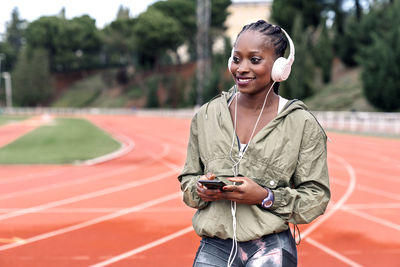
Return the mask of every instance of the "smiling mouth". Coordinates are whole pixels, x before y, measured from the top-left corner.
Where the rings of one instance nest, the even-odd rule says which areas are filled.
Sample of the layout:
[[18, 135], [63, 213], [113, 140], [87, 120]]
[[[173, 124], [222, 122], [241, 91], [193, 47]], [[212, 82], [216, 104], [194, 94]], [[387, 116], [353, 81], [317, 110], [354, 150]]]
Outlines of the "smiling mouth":
[[238, 78], [237, 76], [236, 81], [237, 79], [237, 85], [240, 86], [246, 86], [253, 80], [255, 79], [253, 78]]
[[248, 82], [254, 79], [252, 78], [238, 78], [236, 79], [240, 82]]

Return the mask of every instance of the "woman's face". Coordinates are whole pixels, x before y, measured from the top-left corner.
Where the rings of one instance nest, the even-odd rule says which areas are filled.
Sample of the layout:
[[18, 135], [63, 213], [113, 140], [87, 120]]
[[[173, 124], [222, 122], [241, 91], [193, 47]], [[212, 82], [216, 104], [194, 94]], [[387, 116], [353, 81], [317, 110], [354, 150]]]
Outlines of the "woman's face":
[[231, 72], [234, 78], [240, 92], [251, 94], [259, 93], [272, 84], [271, 74], [272, 66], [276, 58], [273, 48], [266, 42], [267, 40], [265, 36], [258, 32], [254, 31], [246, 31], [241, 33], [236, 42], [231, 68]]

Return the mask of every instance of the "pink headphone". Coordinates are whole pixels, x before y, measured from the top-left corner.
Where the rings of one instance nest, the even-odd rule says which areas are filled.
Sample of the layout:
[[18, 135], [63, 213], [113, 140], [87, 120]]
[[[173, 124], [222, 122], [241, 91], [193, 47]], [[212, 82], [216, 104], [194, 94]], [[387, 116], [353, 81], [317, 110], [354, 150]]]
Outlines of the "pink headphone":
[[[289, 43], [290, 51], [288, 58], [280, 57], [276, 59], [273, 65], [271, 73], [271, 77], [273, 81], [277, 82], [281, 82], [286, 80], [289, 76], [291, 71], [291, 67], [294, 61], [295, 49], [293, 42], [287, 32], [281, 28], [282, 32], [283, 31], [287, 38]], [[231, 55], [228, 61], [228, 68], [231, 72], [231, 64], [233, 60], [234, 48], [233, 48], [231, 52]]]

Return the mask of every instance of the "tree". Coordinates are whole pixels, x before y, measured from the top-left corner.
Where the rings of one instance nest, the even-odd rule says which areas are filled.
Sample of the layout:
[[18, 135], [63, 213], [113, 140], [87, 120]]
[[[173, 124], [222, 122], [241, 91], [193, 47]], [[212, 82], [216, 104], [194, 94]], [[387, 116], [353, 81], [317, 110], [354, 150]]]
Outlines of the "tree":
[[370, 32], [371, 42], [369, 45], [364, 44], [360, 48], [359, 55], [357, 58], [362, 68], [361, 77], [365, 95], [371, 104], [385, 111], [394, 111], [400, 109], [400, 67], [398, 63], [400, 60], [400, 31], [399, 27], [393, 27], [393, 25], [399, 25], [400, 21], [400, 4], [398, 0], [393, 3], [385, 5], [380, 10], [386, 16], [380, 17], [379, 26], [372, 32]]
[[303, 99], [312, 95], [313, 93], [314, 71], [314, 64], [311, 53], [312, 53], [310, 41], [311, 32], [309, 31], [302, 32], [303, 27], [302, 18], [300, 15], [297, 15], [294, 21], [294, 27], [292, 37], [294, 42], [296, 46], [296, 51], [295, 60], [293, 64], [291, 73], [288, 80], [283, 83], [283, 87], [282, 94], [288, 98], [296, 98]]
[[[64, 52], [69, 54], [69, 59], [64, 65], [64, 69], [69, 69], [69, 63], [76, 67], [71, 69], [79, 69], [77, 70], [96, 68], [99, 64], [99, 53], [101, 49], [100, 37], [100, 33], [96, 26], [94, 19], [87, 15], [82, 16], [73, 18], [73, 19], [68, 21], [66, 30], [65, 34], [67, 39], [63, 41], [66, 42], [65, 48]], [[63, 55], [59, 55], [60, 57]]]
[[149, 9], [140, 15], [139, 16], [133, 28], [134, 33], [136, 37], [135, 46], [141, 58], [141, 63], [148, 64], [150, 67], [159, 66], [161, 57], [164, 55], [167, 50], [175, 51], [179, 45], [183, 43], [184, 37], [183, 32], [178, 21], [172, 17], [167, 16], [161, 12], [155, 9]]
[[119, 7], [119, 9], [117, 15], [117, 20], [124, 19], [129, 19], [130, 17], [130, 11], [128, 7], [124, 8], [121, 4]]
[[53, 95], [49, 65], [48, 55], [46, 49], [36, 49], [29, 51], [26, 49], [22, 49], [20, 53], [14, 70], [12, 74], [13, 90], [13, 98], [16, 105], [23, 106], [39, 106], [46, 105]]
[[95, 20], [86, 15], [68, 20], [55, 16], [42, 17], [35, 21], [29, 24], [26, 30], [26, 37], [27, 45], [31, 48], [43, 48], [48, 50], [51, 70], [56, 71], [64, 71], [96, 67], [98, 64], [98, 54], [101, 48], [100, 41], [100, 36], [95, 24]]
[[228, 6], [232, 4], [231, 0], [212, 0], [211, 3], [211, 27], [214, 31], [218, 31], [221, 32], [226, 30], [226, 28], [224, 24], [226, 20], [226, 19], [229, 14], [227, 10]]
[[325, 21], [323, 21], [319, 28], [319, 35], [313, 50], [312, 56], [313, 55], [316, 66], [320, 67], [322, 74], [322, 79], [325, 84], [331, 80], [331, 74], [333, 58], [334, 57], [333, 52], [333, 47]]
[[18, 54], [23, 44], [24, 40], [24, 33], [26, 21], [20, 18], [18, 8], [13, 8], [11, 15], [11, 21], [6, 23], [6, 27], [5, 40], [4, 44], [0, 45], [0, 53], [6, 54], [6, 61], [1, 63], [6, 64], [1, 67], [7, 67], [2, 69], [11, 70], [15, 63]]
[[[187, 43], [189, 46], [188, 50], [192, 59], [195, 59], [195, 51], [196, 33], [197, 29], [196, 24], [196, 0], [170, 0], [166, 1], [159, 1], [150, 6], [149, 9], [156, 9], [160, 11], [165, 15], [173, 18], [178, 21], [182, 29], [185, 39], [182, 43]], [[231, 0], [211, 0], [211, 40], [215, 41], [217, 37], [221, 36], [226, 29], [224, 24], [228, 15], [227, 7], [231, 4]], [[176, 55], [179, 61], [179, 56], [175, 50]], [[211, 45], [209, 49], [211, 52]]]
[[135, 39], [134, 26], [137, 21], [137, 18], [122, 18], [114, 21], [110, 24], [105, 27], [101, 32], [101, 38], [103, 45], [103, 51], [106, 57], [106, 64], [111, 65], [133, 65], [135, 58]]
[[[149, 10], [153, 9], [157, 10], [161, 12], [166, 16], [170, 17], [174, 19], [179, 23], [182, 33], [185, 37], [182, 41], [177, 47], [181, 45], [186, 41], [189, 46], [189, 50], [194, 51], [195, 44], [196, 28], [196, 20], [195, 5], [195, 1], [191, 0], [171, 0], [167, 1], [159, 1], [148, 7]], [[175, 53], [179, 63], [180, 60], [177, 52], [175, 49]]]
[[299, 30], [307, 29], [309, 26], [313, 26], [315, 28], [320, 24], [321, 20], [321, 13], [323, 9], [322, 1], [318, 0], [274, 0], [272, 3], [272, 15], [271, 13], [272, 20], [285, 29], [290, 33], [295, 25], [294, 19], [299, 13], [302, 18], [303, 22], [303, 28]]
[[349, 67], [356, 66], [359, 62], [355, 59], [359, 54], [360, 47], [370, 45], [372, 41], [372, 37], [371, 33], [387, 28], [387, 18], [386, 9], [391, 5], [384, 1], [378, 1], [375, 5], [371, 7], [369, 12], [363, 15], [360, 20], [358, 20], [356, 14], [352, 13], [348, 14], [345, 21], [343, 33], [335, 33], [335, 51], [342, 61]]
[[9, 72], [12, 68], [16, 59], [15, 52], [13, 48], [9, 43], [5, 42], [0, 42], [0, 54], [2, 54], [1, 66], [1, 70], [2, 72], [7, 71]]

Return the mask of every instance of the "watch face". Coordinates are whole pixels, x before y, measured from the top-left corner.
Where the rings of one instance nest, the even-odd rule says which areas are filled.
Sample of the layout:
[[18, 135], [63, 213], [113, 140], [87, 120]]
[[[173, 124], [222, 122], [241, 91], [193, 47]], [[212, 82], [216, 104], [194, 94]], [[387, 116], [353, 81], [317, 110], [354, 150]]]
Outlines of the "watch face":
[[270, 200], [266, 201], [263, 205], [263, 207], [267, 208], [271, 207], [273, 203], [272, 200]]

